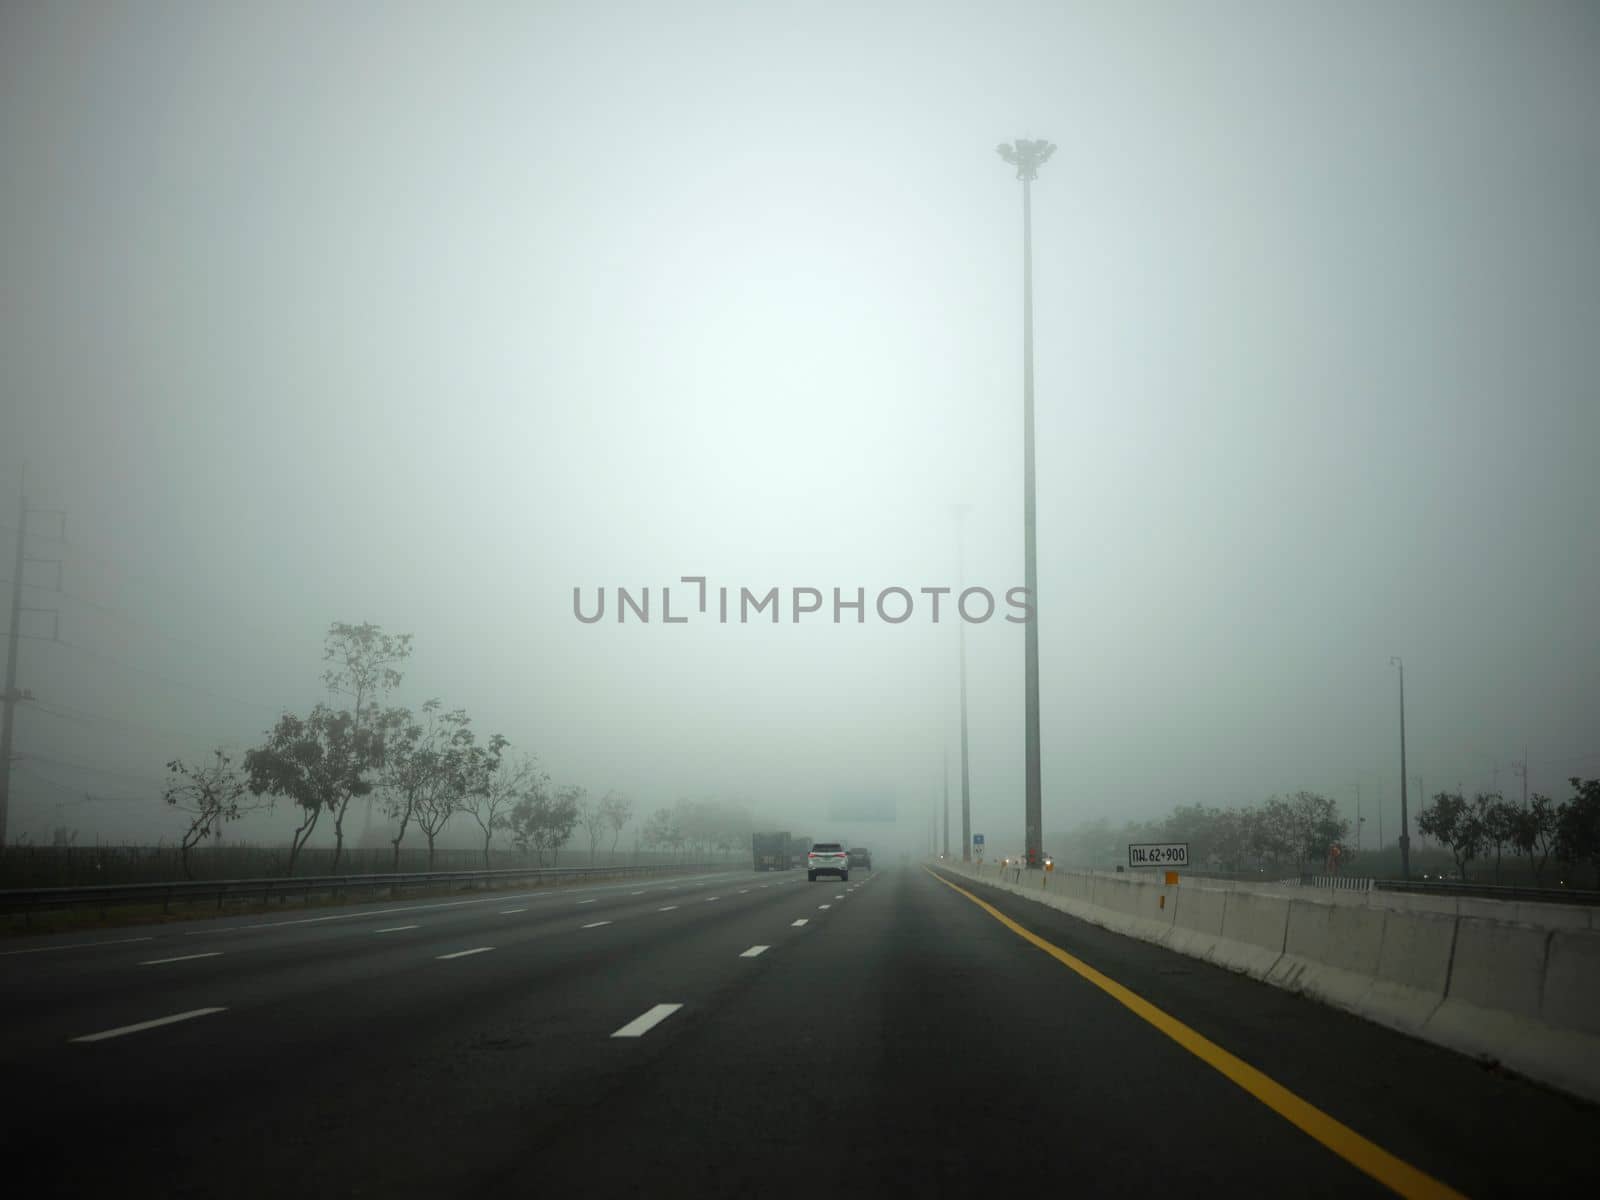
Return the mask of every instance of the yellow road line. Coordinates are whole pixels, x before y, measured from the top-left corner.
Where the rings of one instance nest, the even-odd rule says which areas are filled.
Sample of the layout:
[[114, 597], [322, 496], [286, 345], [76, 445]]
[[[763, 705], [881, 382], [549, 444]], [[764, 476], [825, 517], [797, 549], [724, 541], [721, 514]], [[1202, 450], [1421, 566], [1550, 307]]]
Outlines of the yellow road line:
[[1461, 1194], [1383, 1149], [1116, 981], [1029, 930], [972, 893], [929, 869], [934, 878], [972, 902], [1013, 932], [1078, 974], [1353, 1166], [1400, 1195], [1409, 1198], [1466, 1198]]

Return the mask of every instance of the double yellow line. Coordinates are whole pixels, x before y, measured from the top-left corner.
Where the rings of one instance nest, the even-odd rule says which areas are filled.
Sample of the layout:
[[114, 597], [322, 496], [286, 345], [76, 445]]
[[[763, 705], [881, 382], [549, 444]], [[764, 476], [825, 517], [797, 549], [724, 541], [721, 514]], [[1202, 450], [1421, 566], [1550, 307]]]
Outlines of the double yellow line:
[[972, 893], [928, 869], [933, 878], [966, 898], [1014, 933], [1046, 953], [1187, 1050], [1335, 1154], [1401, 1196], [1421, 1200], [1466, 1199], [1463, 1195], [1383, 1149], [1121, 984], [1029, 930]]

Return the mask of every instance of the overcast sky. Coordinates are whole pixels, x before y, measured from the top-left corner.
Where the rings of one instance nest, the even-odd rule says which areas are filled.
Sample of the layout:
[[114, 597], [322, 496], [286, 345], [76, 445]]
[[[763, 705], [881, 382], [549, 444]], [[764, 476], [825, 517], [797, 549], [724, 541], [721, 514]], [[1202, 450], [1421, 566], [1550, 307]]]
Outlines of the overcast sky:
[[[174, 832], [154, 798], [168, 757], [257, 740], [279, 710], [317, 701], [321, 636], [331, 620], [372, 621], [416, 636], [402, 701], [439, 696], [538, 754], [558, 781], [628, 790], [647, 809], [690, 793], [746, 797], [763, 818], [815, 822], [837, 797], [894, 797], [904, 837], [919, 837], [956, 743], [956, 625], [878, 620], [869, 598], [881, 587], [959, 586], [952, 503], [967, 503], [966, 580], [1000, 593], [1022, 583], [1020, 186], [993, 147], [1021, 136], [1059, 145], [1034, 188], [1039, 584], [1046, 835], [1088, 817], [1148, 817], [1180, 801], [1243, 802], [1300, 786], [1398, 803], [1395, 653], [1405, 656], [1411, 769], [1427, 786], [1521, 788], [1509, 764], [1527, 748], [1532, 786], [1565, 796], [1565, 776], [1600, 773], [1600, 9], [1589, 3], [914, 4], [62, 3], [7, 3], [0, 18], [0, 484], [9, 556], [23, 460], [33, 506], [64, 509], [67, 544], [29, 538], [29, 555], [64, 558], [65, 597], [29, 589], [26, 605], [59, 608], [62, 645], [23, 641], [13, 834], [66, 822], [114, 839]], [[1000, 618], [968, 629], [974, 829], [1021, 838], [1023, 634]], [[736, 588], [868, 588], [868, 620], [659, 624], [660, 589], [686, 574]], [[575, 621], [572, 594], [651, 588], [650, 625]], [[49, 637], [51, 617], [25, 613], [24, 632]]]

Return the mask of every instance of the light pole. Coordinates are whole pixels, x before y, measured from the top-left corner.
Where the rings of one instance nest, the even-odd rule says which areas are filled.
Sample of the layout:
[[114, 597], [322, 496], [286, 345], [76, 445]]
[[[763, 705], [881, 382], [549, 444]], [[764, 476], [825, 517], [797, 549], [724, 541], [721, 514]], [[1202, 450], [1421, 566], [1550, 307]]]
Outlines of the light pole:
[[950, 807], [949, 798], [949, 788], [948, 749], [946, 748], [944, 755], [943, 820], [943, 853], [940, 857], [949, 862]]
[[967, 669], [965, 646], [965, 620], [960, 611], [959, 597], [964, 585], [964, 553], [963, 524], [966, 514], [971, 511], [970, 506], [958, 505], [951, 509], [957, 525], [958, 572], [957, 611], [960, 669], [960, 727], [962, 838], [963, 862], [971, 862], [970, 775], [968, 741]]
[[1051, 157], [1057, 147], [1047, 141], [1018, 139], [1013, 145], [1000, 144], [996, 153], [1016, 169], [1016, 178], [1023, 183], [1023, 402], [1025, 585], [1031, 612], [1025, 627], [1025, 858], [1028, 869], [1041, 869], [1042, 847], [1038, 640], [1038, 600], [1035, 543], [1035, 484], [1031, 235], [1031, 183], [1037, 176], [1039, 167]]
[[1402, 880], [1409, 880], [1409, 841], [1408, 828], [1406, 754], [1404, 694], [1404, 672], [1402, 659], [1398, 656], [1392, 656], [1389, 663], [1399, 669], [1400, 746], [1401, 750], [1401, 816], [1402, 820], [1399, 842], [1401, 857]]

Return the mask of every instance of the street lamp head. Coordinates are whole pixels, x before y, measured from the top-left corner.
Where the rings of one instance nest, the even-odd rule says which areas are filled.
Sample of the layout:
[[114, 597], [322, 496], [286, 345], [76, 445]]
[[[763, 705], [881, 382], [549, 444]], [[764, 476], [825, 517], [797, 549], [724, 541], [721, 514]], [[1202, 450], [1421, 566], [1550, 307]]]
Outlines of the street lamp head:
[[1404, 667], [1400, 656], [1391, 656], [1389, 661], [1391, 665]]
[[1038, 168], [1051, 157], [1056, 149], [1055, 145], [1044, 140], [1034, 140], [1018, 139], [1013, 145], [1001, 144], [996, 149], [1000, 157], [1009, 164], [1015, 166], [1018, 180], [1030, 181], [1037, 178]]

